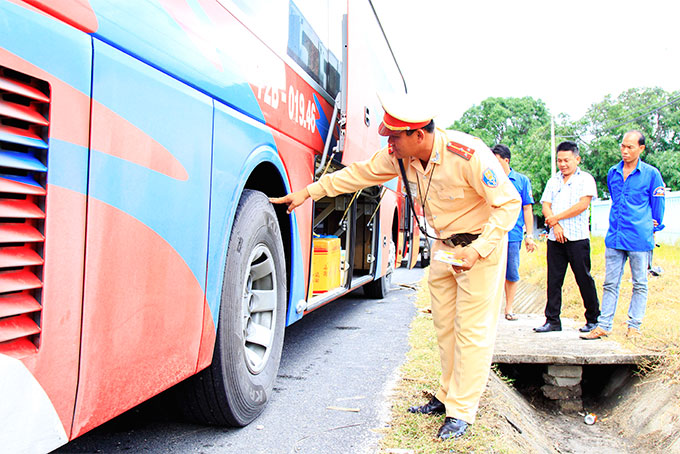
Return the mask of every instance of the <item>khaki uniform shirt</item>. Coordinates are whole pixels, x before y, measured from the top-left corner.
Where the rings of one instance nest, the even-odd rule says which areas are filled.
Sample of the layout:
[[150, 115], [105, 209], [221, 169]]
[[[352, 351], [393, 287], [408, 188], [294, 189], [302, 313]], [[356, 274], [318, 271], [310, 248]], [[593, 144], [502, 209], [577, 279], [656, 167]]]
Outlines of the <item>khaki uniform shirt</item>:
[[[516, 221], [521, 207], [521, 198], [491, 151], [480, 139], [461, 132], [436, 129], [433, 148], [427, 167], [423, 169], [421, 161], [416, 158], [406, 158], [404, 163], [412, 195], [423, 204], [427, 220], [441, 239], [459, 233], [469, 233], [481, 235], [470, 245], [483, 257], [487, 257], [504, 238]], [[314, 201], [326, 196], [334, 197], [340, 194], [354, 192], [362, 188], [386, 182], [400, 175], [398, 160], [385, 146], [368, 160], [354, 163], [340, 171], [325, 175], [318, 181], [306, 187]]]

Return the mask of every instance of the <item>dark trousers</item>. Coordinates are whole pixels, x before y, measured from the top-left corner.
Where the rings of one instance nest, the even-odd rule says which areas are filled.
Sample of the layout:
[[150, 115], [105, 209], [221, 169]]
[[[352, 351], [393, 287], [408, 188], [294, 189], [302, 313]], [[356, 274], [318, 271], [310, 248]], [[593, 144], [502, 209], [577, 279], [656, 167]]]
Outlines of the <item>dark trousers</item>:
[[567, 267], [570, 265], [581, 294], [585, 309], [585, 318], [588, 323], [596, 323], [599, 315], [599, 303], [595, 284], [590, 272], [591, 265], [590, 256], [590, 243], [589, 239], [573, 241], [568, 241], [564, 243], [548, 240], [547, 249], [547, 302], [545, 311], [546, 321], [552, 324], [561, 325], [560, 317], [562, 300], [562, 288]]

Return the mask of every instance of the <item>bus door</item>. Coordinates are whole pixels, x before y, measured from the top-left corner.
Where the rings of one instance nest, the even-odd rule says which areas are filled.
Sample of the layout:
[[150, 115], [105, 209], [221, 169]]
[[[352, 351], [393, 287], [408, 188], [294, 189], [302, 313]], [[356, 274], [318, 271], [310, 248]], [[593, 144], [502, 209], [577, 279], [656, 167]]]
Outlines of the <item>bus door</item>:
[[158, 70], [95, 38], [94, 42], [93, 103], [89, 182], [81, 371], [73, 433], [79, 435], [168, 387], [195, 372], [204, 315], [213, 106], [212, 100]]
[[76, 394], [81, 317], [91, 79], [91, 38], [84, 32], [54, 19], [31, 7], [12, 2], [0, 2], [0, 184], [0, 423], [2, 430], [0, 445], [3, 452], [48, 452], [67, 442], [70, 436]]
[[[348, 164], [355, 161], [367, 159], [378, 150], [387, 144], [386, 138], [379, 136], [377, 130], [384, 114], [377, 93], [394, 93], [405, 92], [406, 88], [404, 80], [371, 4], [368, 0], [349, 1], [346, 43], [345, 72], [346, 89], [343, 94], [343, 105], [346, 117], [343, 163]], [[407, 208], [402, 194], [398, 191], [396, 200], [384, 199], [381, 204], [382, 219], [392, 220], [399, 224], [390, 229], [388, 224], [381, 223], [380, 233], [375, 243], [378, 249], [371, 254], [375, 257], [391, 257], [395, 255], [398, 263], [400, 254], [407, 253], [409, 262], [415, 263], [410, 252], [414, 249], [410, 244], [413, 236], [411, 215], [405, 212]], [[401, 186], [395, 182], [385, 185], [393, 190], [397, 190]], [[396, 249], [396, 254], [390, 250]]]

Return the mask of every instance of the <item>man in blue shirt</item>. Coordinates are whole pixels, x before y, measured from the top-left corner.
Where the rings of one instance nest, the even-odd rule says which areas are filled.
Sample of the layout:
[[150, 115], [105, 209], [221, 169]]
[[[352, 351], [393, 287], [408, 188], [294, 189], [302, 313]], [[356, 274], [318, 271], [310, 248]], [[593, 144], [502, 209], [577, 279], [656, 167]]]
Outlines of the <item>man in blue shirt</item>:
[[647, 271], [649, 252], [654, 246], [653, 232], [662, 230], [665, 205], [665, 188], [663, 180], [658, 169], [640, 160], [640, 154], [645, 150], [645, 137], [641, 132], [633, 130], [625, 134], [621, 146], [622, 161], [610, 168], [607, 178], [607, 183], [612, 202], [609, 220], [609, 226], [605, 241], [606, 274], [603, 289], [602, 305], [597, 328], [580, 338], [587, 339], [598, 339], [607, 335], [611, 332], [619, 294], [619, 287], [626, 259], [630, 260], [630, 265], [633, 283], [633, 290], [628, 312], [628, 324], [627, 337], [637, 335], [645, 312], [647, 297]]
[[517, 190], [521, 198], [522, 208], [515, 225], [508, 233], [508, 253], [506, 270], [505, 291], [506, 302], [505, 307], [505, 319], [510, 321], [518, 319], [512, 311], [514, 300], [519, 279], [520, 250], [522, 241], [524, 237], [524, 228], [526, 224], [526, 241], [525, 245], [528, 252], [533, 252], [537, 247], [533, 238], [533, 213], [532, 206], [534, 202], [530, 180], [526, 176], [515, 171], [510, 167], [511, 151], [506, 145], [498, 144], [493, 147], [492, 151], [500, 163], [503, 169]]

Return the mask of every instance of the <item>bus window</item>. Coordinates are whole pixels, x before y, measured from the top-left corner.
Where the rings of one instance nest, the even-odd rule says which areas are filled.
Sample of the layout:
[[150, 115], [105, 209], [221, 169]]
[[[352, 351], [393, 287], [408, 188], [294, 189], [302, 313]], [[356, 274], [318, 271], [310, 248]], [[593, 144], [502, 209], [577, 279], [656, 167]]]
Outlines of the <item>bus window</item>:
[[[292, 1], [280, 0], [230, 0], [244, 15], [248, 27], [280, 55], [287, 54], [322, 88], [334, 99], [340, 89], [340, 83], [342, 68], [342, 20], [346, 10], [346, 3], [333, 0], [297, 0], [297, 4]], [[285, 17], [287, 8], [289, 17], [287, 31], [280, 17]], [[224, 5], [233, 7], [228, 0], [218, 0]]]
[[[323, 10], [326, 14], [318, 15], [313, 25], [295, 4], [291, 0], [289, 10], [289, 27], [287, 53], [310, 76], [334, 98], [340, 88], [340, 72], [341, 63], [332, 50], [335, 45], [329, 49], [328, 42], [335, 43], [341, 41], [342, 33], [341, 27], [342, 21], [342, 15], [335, 11], [331, 15], [325, 2], [315, 5], [315, 11]], [[321, 33], [322, 39], [317, 33], [317, 29]], [[323, 20], [318, 19], [323, 16]]]
[[318, 50], [319, 39], [313, 29], [293, 2], [291, 2], [289, 16], [289, 32], [287, 52], [314, 80], [321, 84], [319, 76], [319, 48]]
[[340, 91], [341, 67], [341, 62], [337, 59], [333, 53], [329, 52], [328, 55], [328, 59], [325, 64], [326, 74], [326, 85], [325, 87], [328, 93], [333, 97]]

